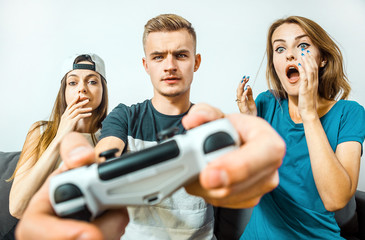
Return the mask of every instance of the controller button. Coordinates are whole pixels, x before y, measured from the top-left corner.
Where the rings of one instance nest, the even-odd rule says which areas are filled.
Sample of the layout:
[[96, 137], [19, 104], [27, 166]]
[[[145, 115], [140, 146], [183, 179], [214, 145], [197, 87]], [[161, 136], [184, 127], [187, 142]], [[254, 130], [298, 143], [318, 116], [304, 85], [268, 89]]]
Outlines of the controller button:
[[57, 188], [54, 193], [54, 198], [56, 203], [59, 203], [72, 199], [82, 196], [82, 193], [78, 187], [73, 184], [65, 184], [58, 187]]
[[228, 133], [220, 131], [209, 136], [208, 136], [204, 142], [203, 147], [204, 153], [207, 154], [214, 151], [224, 148], [228, 146], [232, 146], [236, 144], [235, 143], [233, 139]]
[[169, 128], [161, 131], [157, 134], [157, 140], [158, 142], [171, 138], [177, 134], [179, 130], [177, 127], [171, 127], [173, 128]]
[[99, 154], [99, 157], [104, 157], [106, 160], [107, 161], [112, 159], [116, 157], [115, 154], [120, 150], [116, 148], [115, 148], [108, 150], [104, 151]]
[[63, 216], [61, 217], [65, 218], [69, 218], [77, 220], [90, 221], [91, 217], [92, 216], [90, 211], [89, 211], [85, 205], [83, 205], [71, 210], [67, 212], [64, 212]]

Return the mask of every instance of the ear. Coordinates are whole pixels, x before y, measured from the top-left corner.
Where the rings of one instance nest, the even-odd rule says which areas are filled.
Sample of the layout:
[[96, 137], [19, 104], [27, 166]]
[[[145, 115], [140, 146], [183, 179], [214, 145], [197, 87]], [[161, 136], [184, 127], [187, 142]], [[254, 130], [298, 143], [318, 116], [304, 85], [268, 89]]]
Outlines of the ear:
[[196, 54], [195, 58], [194, 71], [195, 72], [199, 69], [201, 61], [201, 55], [200, 54]]
[[326, 59], [322, 59], [322, 60], [320, 64], [321, 69], [322, 68], [326, 66], [327, 62], [327, 60]]
[[144, 68], [147, 73], [148, 75], [149, 73], [149, 71], [147, 61], [145, 57], [143, 57], [142, 60]]

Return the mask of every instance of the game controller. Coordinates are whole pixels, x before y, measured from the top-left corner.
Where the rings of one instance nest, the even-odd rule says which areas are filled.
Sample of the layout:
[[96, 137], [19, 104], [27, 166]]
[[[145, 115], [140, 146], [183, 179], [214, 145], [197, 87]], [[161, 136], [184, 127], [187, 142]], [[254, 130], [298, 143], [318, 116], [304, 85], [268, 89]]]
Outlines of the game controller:
[[226, 153], [240, 147], [240, 138], [228, 119], [220, 119], [202, 125], [188, 131], [184, 134], [172, 136], [171, 131], [164, 132], [170, 137], [155, 145], [137, 152], [124, 154], [120, 157], [114, 157], [116, 150], [109, 150], [100, 154], [108, 160], [99, 164], [94, 164], [70, 170], [62, 173], [51, 178], [50, 185], [50, 200], [57, 215], [61, 217], [90, 221], [108, 209], [117, 208], [123, 206], [148, 205], [155, 205], [181, 187], [197, 179], [201, 170], [211, 161]]

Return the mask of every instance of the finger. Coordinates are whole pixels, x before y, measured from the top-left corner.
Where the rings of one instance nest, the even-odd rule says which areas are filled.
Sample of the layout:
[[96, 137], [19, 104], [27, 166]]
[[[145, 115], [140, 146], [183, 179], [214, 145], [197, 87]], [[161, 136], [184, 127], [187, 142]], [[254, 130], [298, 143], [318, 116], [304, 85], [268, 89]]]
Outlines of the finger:
[[277, 133], [272, 129], [268, 123], [261, 119], [251, 116], [239, 114], [235, 114], [228, 117], [240, 135], [242, 140], [243, 144], [238, 150], [228, 153], [213, 161], [200, 173], [200, 181], [203, 187], [207, 189], [211, 189], [225, 187], [244, 181], [258, 174], [262, 171], [266, 169], [273, 171], [279, 167], [285, 154], [285, 143]]
[[84, 106], [89, 102], [89, 99], [86, 99], [78, 103], [71, 106], [68, 110], [70, 113], [74, 112], [75, 110], [80, 109]]
[[183, 125], [186, 130], [190, 129], [200, 125], [204, 123], [218, 119], [224, 117], [224, 113], [219, 110], [219, 109], [203, 103], [199, 103], [199, 104], [194, 105], [189, 111], [187, 115], [183, 117], [182, 122]]
[[50, 175], [37, 193], [33, 197], [30, 202], [28, 207], [25, 212], [16, 229], [16, 239], [29, 239], [31, 235], [31, 239], [44, 239], [46, 235], [50, 239], [77, 239], [82, 236], [86, 239], [103, 239], [101, 232], [94, 226], [81, 221], [61, 219], [55, 216], [49, 198], [49, 182], [51, 177], [61, 172], [61, 169], [57, 169]]
[[[192, 183], [185, 187], [187, 192], [192, 195], [195, 195], [203, 198], [207, 202], [215, 206], [234, 208], [247, 208], [255, 206], [258, 202], [263, 194], [267, 192], [262, 192], [258, 193], [256, 197], [252, 198], [247, 197], [250, 190], [238, 193], [239, 194], [233, 194], [229, 195], [229, 191], [223, 191], [227, 189], [217, 190], [210, 190], [208, 191], [201, 186], [198, 181], [193, 183]], [[253, 190], [257, 192], [258, 187], [254, 187]], [[223, 193], [222, 195], [219, 191]]]
[[74, 110], [73, 112], [69, 113], [69, 119], [74, 119], [80, 115], [81, 114], [88, 114], [88, 116], [90, 115], [91, 117], [91, 114], [92, 108], [90, 107], [86, 108], [79, 108]]
[[95, 162], [95, 154], [93, 148], [87, 140], [82, 134], [75, 132], [71, 132], [64, 137], [61, 143], [60, 148], [60, 153], [63, 161], [68, 170], [69, 169], [91, 164]]
[[248, 85], [247, 88], [247, 99], [249, 102], [254, 101], [252, 88]]
[[279, 183], [278, 172], [276, 168], [275, 170], [269, 172], [265, 170], [265, 174], [261, 172], [250, 178], [244, 181], [239, 182], [231, 186], [222, 188], [214, 189], [207, 191], [204, 189], [202, 189], [206, 191], [205, 196], [208, 199], [214, 199], [220, 203], [218, 204], [233, 204], [239, 201], [244, 201], [259, 197], [274, 189]]
[[69, 105], [66, 107], [69, 108], [71, 107], [79, 101], [80, 97], [79, 95], [76, 95]]
[[80, 113], [76, 116], [72, 119], [75, 121], [76, 124], [80, 119], [86, 118], [92, 116], [92, 114], [90, 111], [89, 113], [85, 113], [81, 114]]
[[302, 64], [300, 63], [298, 64], [298, 68], [300, 79], [301, 81], [300, 86], [307, 87], [308, 85], [307, 76], [304, 68]]
[[120, 239], [120, 238], [124, 233], [126, 227], [129, 221], [128, 212], [126, 208], [125, 207], [120, 209], [116, 210], [109, 211], [105, 213], [100, 217], [96, 219], [93, 223], [98, 226], [102, 233], [105, 239]]
[[318, 79], [318, 65], [314, 57], [308, 49], [305, 55], [304, 53], [304, 57], [302, 57], [305, 61], [306, 66], [308, 66], [307, 69], [308, 87], [311, 88], [316, 88]]
[[244, 91], [245, 84], [246, 84], [248, 80], [245, 75], [240, 82], [237, 88], [237, 99], [242, 99], [241, 97]]
[[[248, 90], [247, 92], [247, 88], [243, 93], [241, 98], [241, 102], [246, 102], [247, 98]], [[239, 101], [238, 103], [240, 103]]]

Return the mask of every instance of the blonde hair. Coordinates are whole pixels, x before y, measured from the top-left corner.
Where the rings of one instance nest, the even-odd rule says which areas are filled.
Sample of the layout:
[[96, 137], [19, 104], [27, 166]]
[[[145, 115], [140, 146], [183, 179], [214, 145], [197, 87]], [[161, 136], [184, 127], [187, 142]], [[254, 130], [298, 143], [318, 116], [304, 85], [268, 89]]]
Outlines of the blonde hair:
[[328, 100], [343, 99], [347, 99], [351, 90], [348, 80], [343, 67], [343, 58], [340, 49], [324, 29], [312, 20], [298, 16], [292, 16], [275, 21], [270, 27], [268, 31], [266, 52], [267, 56], [267, 60], [266, 79], [270, 90], [271, 88], [274, 95], [279, 98], [287, 98], [287, 94], [282, 86], [279, 78], [276, 73], [273, 62], [273, 54], [272, 35], [277, 28], [283, 24], [288, 23], [294, 23], [301, 27], [303, 30], [309, 37], [315, 46], [319, 49], [322, 59], [326, 59], [326, 65], [322, 68], [319, 69], [319, 76], [318, 93], [320, 97]]
[[194, 48], [196, 51], [196, 42], [197, 40], [195, 31], [191, 23], [182, 17], [174, 14], [162, 14], [158, 16], [149, 20], [146, 24], [144, 28], [143, 39], [143, 46], [145, 49], [145, 45], [147, 37], [150, 33], [155, 32], [167, 32], [178, 31], [184, 29], [188, 31], [188, 32], [192, 37], [194, 41]]
[[[67, 81], [66, 82], [67, 72], [61, 81], [61, 85], [56, 98], [50, 117], [49, 121], [40, 121], [27, 133], [27, 138], [36, 130], [40, 131], [41, 126], [45, 126], [45, 131], [38, 137], [40, 138], [34, 140], [30, 145], [31, 150], [29, 151], [23, 149], [19, 159], [22, 159], [18, 163], [13, 174], [9, 180], [13, 180], [17, 172], [29, 159], [33, 159], [31, 163], [30, 162], [30, 167], [34, 166], [37, 161], [44, 152], [48, 147], [56, 135], [61, 121], [62, 116], [67, 107], [65, 93]], [[108, 102], [108, 92], [105, 78], [99, 74], [102, 80], [101, 82], [103, 90], [102, 99], [100, 104], [97, 109], [94, 110], [95, 113], [92, 114], [91, 125], [90, 123], [91, 128], [90, 131], [93, 142], [96, 144], [97, 140], [95, 136], [96, 131], [101, 128], [101, 123], [105, 118], [107, 114]], [[87, 55], [81, 55], [75, 59], [74, 63], [78, 63], [82, 61], [88, 61], [93, 63], [92, 59]], [[35, 156], [35, 158], [31, 158], [31, 156]]]

